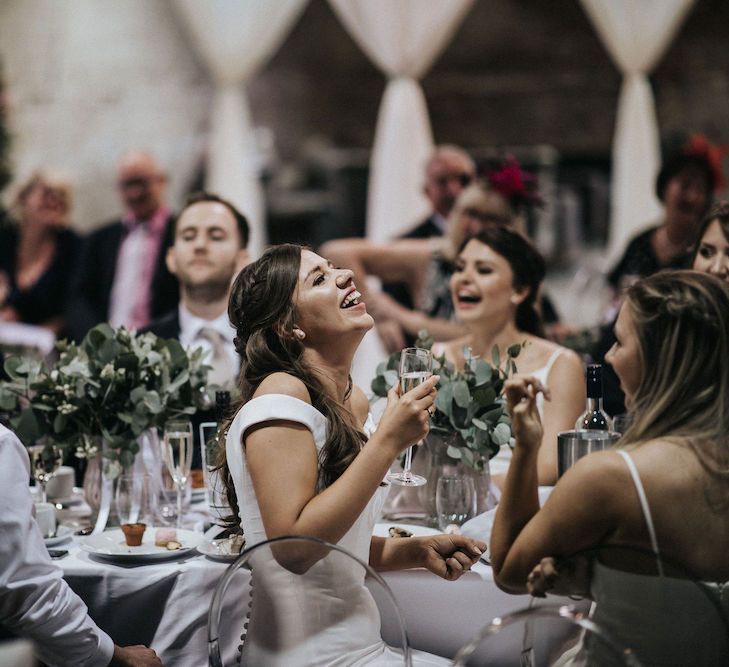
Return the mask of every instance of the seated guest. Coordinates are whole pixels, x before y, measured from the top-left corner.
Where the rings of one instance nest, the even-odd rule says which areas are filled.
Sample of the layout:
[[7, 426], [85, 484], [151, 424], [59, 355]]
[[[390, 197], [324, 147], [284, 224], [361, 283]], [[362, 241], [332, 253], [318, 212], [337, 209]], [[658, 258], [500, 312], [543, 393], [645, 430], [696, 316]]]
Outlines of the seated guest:
[[85, 239], [83, 252], [68, 309], [69, 330], [74, 338], [81, 339], [91, 327], [108, 320], [113, 326], [123, 325], [138, 330], [174, 308], [178, 300], [177, 282], [167, 269], [165, 262], [166, 250], [172, 239], [172, 215], [165, 205], [166, 178], [154, 158], [146, 152], [134, 151], [123, 155], [118, 166], [118, 186], [125, 210], [123, 217], [93, 232]]
[[[447, 232], [449, 219], [457, 199], [475, 176], [475, 164], [467, 152], [457, 146], [447, 144], [436, 147], [426, 163], [424, 176], [423, 193], [432, 206], [432, 210], [425, 219], [400, 237], [408, 239], [424, 239], [443, 236]], [[405, 283], [385, 283], [382, 290], [406, 309], [412, 310], [415, 302], [410, 287]], [[402, 327], [395, 319], [388, 322], [378, 321], [377, 326], [383, 340], [388, 340], [391, 331], [399, 340], [403, 336]], [[403, 338], [412, 342], [415, 338], [406, 334]]]
[[656, 179], [656, 194], [665, 207], [663, 220], [641, 233], [630, 241], [622, 257], [608, 275], [608, 283], [618, 294], [636, 280], [667, 268], [685, 268], [688, 249], [695, 243], [699, 225], [709, 206], [718, 178], [707, 156], [701, 153], [688, 151], [677, 154], [666, 161]]
[[[235, 417], [227, 424], [221, 473], [233, 513], [231, 527], [244, 529], [247, 547], [283, 535], [310, 536], [338, 544], [379, 570], [425, 567], [448, 580], [458, 579], [478, 558], [486, 545], [461, 535], [441, 535], [395, 540], [371, 536], [390, 486], [382, 481], [396, 457], [427, 433], [429, 412], [435, 400], [436, 375], [402, 396], [393, 388], [378, 428], [369, 438], [368, 400], [360, 389], [352, 386], [349, 371], [356, 348], [373, 323], [348, 269], [335, 269], [329, 261], [298, 245], [275, 246], [240, 272], [233, 286], [229, 308], [230, 320], [237, 330], [236, 345], [242, 364], [240, 387], [243, 400]], [[260, 637], [257, 629], [275, 631], [276, 621], [265, 619], [265, 604], [246, 638], [247, 664], [322, 665], [341, 664], [343, 656], [358, 664], [387, 664], [403, 657], [382, 642], [377, 608], [365, 584], [348, 570], [332, 568], [326, 559], [301, 564], [308, 576], [296, 578], [287, 568], [276, 569], [277, 591], [296, 608], [296, 623], [286, 624], [291, 634], [284, 649], [275, 637]], [[446, 660], [413, 651], [415, 665], [446, 665]], [[307, 614], [307, 599], [314, 605], [324, 594], [326, 604]], [[261, 603], [259, 587], [253, 586], [253, 607]]]
[[12, 321], [42, 326], [52, 330], [57, 336], [65, 334], [64, 306], [70, 287], [72, 273], [77, 265], [81, 241], [69, 227], [72, 204], [72, 191], [69, 181], [47, 170], [37, 170], [21, 187], [15, 199], [13, 210], [14, 221], [0, 228], [0, 321]]
[[[534, 376], [510, 380], [505, 392], [516, 444], [492, 530], [491, 559], [497, 584], [508, 592], [523, 593], [530, 588], [540, 595], [548, 591], [577, 592], [566, 578], [560, 581], [560, 559], [599, 545], [633, 546], [653, 553], [660, 573], [664, 563], [680, 563], [700, 581], [724, 582], [729, 579], [729, 514], [725, 511], [729, 500], [729, 285], [716, 277], [692, 271], [660, 272], [629, 287], [615, 326], [616, 342], [606, 358], [618, 375], [633, 420], [615, 449], [586, 456], [565, 472], [541, 510], [537, 498], [537, 462], [543, 430], [537, 405], [538, 394], [549, 391]], [[655, 577], [622, 571], [595, 562], [590, 582], [571, 580], [583, 592], [590, 590], [597, 604], [594, 620], [613, 636], [636, 651], [640, 659], [657, 651], [672, 658], [670, 664], [721, 664], [700, 654], [687, 656], [681, 633], [664, 627], [655, 630], [636, 604], [656, 590]], [[681, 580], [667, 577], [659, 582], [665, 599], [689, 595]], [[585, 664], [607, 664], [596, 655]], [[695, 609], [686, 608], [684, 620], [695, 616]], [[695, 650], [709, 650], [714, 642], [707, 641]], [[729, 611], [729, 599], [724, 595], [724, 612]]]
[[[722, 175], [715, 172], [706, 152], [690, 148], [669, 158], [663, 165], [656, 179], [656, 194], [665, 207], [663, 219], [631, 240], [622, 257], [609, 273], [607, 280], [614, 293], [614, 302], [593, 353], [596, 363], [603, 363], [606, 355], [614, 343], [613, 329], [615, 317], [625, 289], [638, 279], [664, 269], [688, 268], [690, 248], [695, 244], [700, 223], [710, 204], [713, 192]], [[605, 410], [611, 415], [625, 412], [624, 396], [614, 372], [608, 366], [603, 375], [604, 403]]]
[[[445, 354], [446, 359], [462, 369], [464, 365], [464, 348], [474, 355], [490, 360], [492, 347], [498, 346], [501, 359], [507, 359], [507, 349], [513, 345], [525, 343], [515, 361], [519, 375], [532, 375], [550, 389], [551, 400], [546, 402], [540, 396], [537, 405], [544, 427], [537, 458], [537, 472], [540, 486], [555, 484], [557, 473], [557, 435], [560, 431], [572, 429], [585, 404], [585, 384], [582, 363], [575, 353], [545, 339], [536, 304], [545, 271], [545, 263], [538, 251], [521, 235], [502, 226], [491, 225], [465, 243], [457, 257], [450, 283], [451, 294], [458, 318], [467, 330], [466, 335], [444, 344], [434, 346], [434, 355]], [[499, 472], [498, 465], [507, 462], [512, 450], [505, 445], [505, 456], [499, 454], [496, 462], [492, 462], [492, 471]]]
[[110, 637], [99, 628], [88, 615], [86, 606], [63, 579], [63, 570], [50, 559], [40, 530], [33, 517], [33, 503], [29, 488], [30, 466], [27, 453], [15, 434], [0, 424], [0, 556], [0, 627], [32, 640], [38, 658], [51, 667], [105, 667], [144, 667], [162, 664], [153, 650], [140, 646], [119, 647], [115, 645]]
[[[483, 225], [495, 222], [509, 224], [513, 219], [513, 212], [506, 198], [488, 185], [481, 183], [471, 185], [462, 192], [453, 209], [444, 238], [405, 239], [383, 243], [376, 243], [363, 239], [345, 239], [328, 242], [320, 250], [336, 264], [352, 267], [359, 286], [377, 322], [383, 321], [396, 322], [401, 329], [378, 330], [387, 349], [394, 352], [405, 344], [403, 333], [415, 338], [421, 329], [426, 329], [435, 340], [448, 340], [463, 334], [463, 327], [452, 320], [453, 310], [448, 284], [454, 258], [464, 239], [478, 231]], [[385, 293], [369, 293], [366, 288], [366, 275], [374, 275], [384, 281], [406, 283], [416, 309], [412, 310], [405, 308]]]
[[729, 202], [723, 201], [716, 204], [708, 214], [699, 232], [697, 244], [693, 254], [692, 265], [693, 269], [715, 275], [725, 281], [729, 281]]
[[174, 309], [152, 323], [145, 329], [163, 338], [176, 338], [187, 348], [202, 347], [207, 354], [206, 363], [212, 367], [208, 377], [209, 383], [230, 388], [234, 385], [240, 364], [233, 341], [235, 334], [226, 313], [231, 284], [236, 274], [250, 260], [246, 249], [250, 232], [247, 220], [232, 204], [214, 194], [200, 193], [190, 198], [173, 225], [174, 239], [166, 254], [167, 267], [180, 283], [180, 300]]

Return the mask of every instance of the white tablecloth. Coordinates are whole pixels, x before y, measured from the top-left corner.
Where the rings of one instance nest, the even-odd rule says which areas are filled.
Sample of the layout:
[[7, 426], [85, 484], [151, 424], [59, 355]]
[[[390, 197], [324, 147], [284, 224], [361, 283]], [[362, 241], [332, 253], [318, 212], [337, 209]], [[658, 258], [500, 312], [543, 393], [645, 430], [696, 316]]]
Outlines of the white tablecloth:
[[[81, 550], [77, 544], [70, 542], [55, 548], [68, 549], [71, 554], [59, 562], [71, 587], [84, 599], [93, 618], [119, 644], [144, 644], [153, 646], [167, 666], [195, 667], [207, 664], [207, 614], [213, 589], [227, 566], [200, 555], [157, 564], [131, 565], [103, 561]], [[495, 616], [527, 605], [527, 596], [510, 596], [498, 590], [492, 580], [490, 567], [479, 564], [457, 582], [447, 582], [424, 570], [385, 573], [384, 578], [391, 587], [404, 613], [412, 647], [450, 657], [481, 627]], [[373, 590], [381, 610], [383, 637], [394, 640], [395, 627], [390, 606], [380, 602], [381, 594]], [[233, 637], [224, 648], [229, 660], [234, 655], [238, 637]]]

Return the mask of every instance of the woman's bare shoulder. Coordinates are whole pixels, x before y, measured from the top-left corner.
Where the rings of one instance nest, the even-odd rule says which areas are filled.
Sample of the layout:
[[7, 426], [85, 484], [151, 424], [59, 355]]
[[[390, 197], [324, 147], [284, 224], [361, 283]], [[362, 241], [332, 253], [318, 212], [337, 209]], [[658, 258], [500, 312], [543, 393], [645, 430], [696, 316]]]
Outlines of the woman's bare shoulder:
[[369, 400], [363, 391], [358, 386], [353, 386], [350, 401], [352, 413], [354, 414], [357, 424], [364, 424], [369, 413]]
[[311, 404], [312, 402], [307, 388], [303, 381], [294, 376], [284, 372], [277, 372], [269, 375], [261, 382], [254, 393], [253, 398], [270, 394], [281, 394], [290, 396]]

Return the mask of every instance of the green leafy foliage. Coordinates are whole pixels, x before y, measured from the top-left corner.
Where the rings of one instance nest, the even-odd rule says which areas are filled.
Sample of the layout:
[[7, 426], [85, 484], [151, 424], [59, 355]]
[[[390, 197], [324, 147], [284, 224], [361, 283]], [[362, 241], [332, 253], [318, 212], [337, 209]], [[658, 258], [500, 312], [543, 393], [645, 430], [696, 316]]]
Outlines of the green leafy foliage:
[[[433, 373], [440, 376], [435, 404], [436, 409], [431, 418], [431, 431], [444, 434], [459, 433], [462, 439], [454, 440], [447, 450], [448, 456], [476, 469], [482, 468], [485, 461], [495, 456], [501, 445], [510, 443], [511, 437], [511, 424], [502, 394], [504, 381], [517, 370], [515, 361], [524, 346], [517, 344], [508, 348], [504, 359], [495, 345], [492, 351], [492, 365], [480, 358], [468, 355], [464, 369], [458, 370], [442, 356], [433, 356]], [[393, 353], [387, 360], [378, 366], [371, 388], [375, 396], [384, 397], [392, 386], [398, 382], [399, 353]], [[425, 331], [421, 331], [416, 345], [430, 350], [434, 342]]]
[[110, 445], [104, 456], [119, 467], [130, 467], [138, 450], [137, 438], [147, 428], [163, 425], [167, 419], [192, 414], [208, 400], [205, 391], [208, 366], [203, 365], [201, 348], [187, 353], [178, 341], [158, 338], [151, 333], [135, 334], [122, 327], [115, 330], [107, 324], [100, 324], [89, 332], [79, 345], [62, 341], [57, 344], [59, 355], [55, 363], [48, 367], [37, 359], [15, 356], [6, 358], [5, 371], [10, 379], [0, 383], [0, 409], [10, 414], [11, 424], [22, 441], [29, 444], [45, 436], [58, 445], [73, 450], [79, 459], [97, 454], [100, 437]]

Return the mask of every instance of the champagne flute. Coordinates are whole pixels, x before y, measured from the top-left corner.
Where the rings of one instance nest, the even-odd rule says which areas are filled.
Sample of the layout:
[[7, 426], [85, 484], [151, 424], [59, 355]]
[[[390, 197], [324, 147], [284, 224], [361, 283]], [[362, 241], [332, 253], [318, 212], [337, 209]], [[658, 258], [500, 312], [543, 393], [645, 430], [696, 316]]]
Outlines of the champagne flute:
[[[432, 374], [432, 355], [429, 349], [418, 348], [406, 348], [401, 352], [400, 365], [400, 381], [401, 395], [411, 390], [429, 378]], [[389, 474], [387, 478], [392, 483], [404, 486], [423, 486], [428, 482], [424, 477], [411, 473], [412, 453], [412, 445], [406, 449], [404, 466], [402, 472]]]
[[188, 420], [172, 420], [165, 423], [164, 435], [161, 444], [161, 455], [164, 462], [177, 490], [177, 528], [182, 528], [182, 509], [184, 492], [190, 474], [193, 450], [192, 423]]
[[40, 502], [47, 502], [46, 486], [48, 482], [55, 474], [58, 469], [62, 464], [62, 453], [60, 449], [51, 443], [34, 445], [27, 448], [31, 459], [31, 468], [33, 477], [40, 487], [41, 491]]

